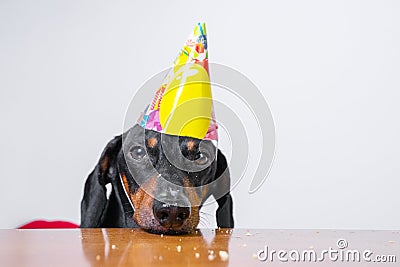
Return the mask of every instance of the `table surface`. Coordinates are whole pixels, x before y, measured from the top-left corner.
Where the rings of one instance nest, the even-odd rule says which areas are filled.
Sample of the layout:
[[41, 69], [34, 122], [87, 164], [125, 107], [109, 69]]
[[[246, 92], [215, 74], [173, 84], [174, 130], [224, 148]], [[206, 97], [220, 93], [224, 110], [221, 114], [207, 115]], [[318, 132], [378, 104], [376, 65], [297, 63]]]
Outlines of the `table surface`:
[[[356, 231], [334, 230], [281, 230], [243, 229], [202, 229], [193, 234], [177, 236], [171, 236], [150, 234], [138, 229], [65, 229], [61, 230], [0, 230], [0, 266], [206, 266], [280, 266], [339, 265], [366, 266], [398, 266], [400, 259], [400, 231]], [[397, 262], [376, 263], [376, 259]], [[360, 254], [360, 263], [356, 256], [352, 257], [354, 251]], [[309, 256], [314, 261], [314, 255], [317, 262], [309, 262]]]

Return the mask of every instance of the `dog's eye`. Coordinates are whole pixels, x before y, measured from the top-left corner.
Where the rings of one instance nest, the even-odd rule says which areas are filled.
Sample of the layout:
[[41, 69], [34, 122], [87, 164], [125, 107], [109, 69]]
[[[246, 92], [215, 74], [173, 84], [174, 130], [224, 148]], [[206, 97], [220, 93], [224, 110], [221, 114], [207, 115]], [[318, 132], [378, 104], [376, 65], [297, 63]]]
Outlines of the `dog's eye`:
[[132, 158], [136, 160], [140, 160], [144, 158], [146, 156], [146, 152], [144, 148], [140, 146], [135, 146], [130, 149], [130, 154]]
[[198, 153], [200, 154], [197, 154], [195, 161], [197, 164], [202, 165], [206, 164], [208, 162], [208, 158], [207, 154], [203, 153]]

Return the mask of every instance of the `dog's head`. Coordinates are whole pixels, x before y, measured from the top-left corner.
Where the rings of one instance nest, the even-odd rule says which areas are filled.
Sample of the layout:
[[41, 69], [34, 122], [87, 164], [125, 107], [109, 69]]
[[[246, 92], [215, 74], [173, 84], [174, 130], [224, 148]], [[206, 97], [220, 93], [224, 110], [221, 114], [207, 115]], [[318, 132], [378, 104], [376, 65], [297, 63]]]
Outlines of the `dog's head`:
[[[196, 228], [199, 222], [199, 214], [201, 206], [210, 195], [214, 195], [218, 202], [221, 215], [216, 217], [221, 227], [233, 227], [231, 200], [229, 194], [230, 180], [225, 157], [214, 145], [211, 141], [168, 135], [145, 129], [136, 125], [127, 132], [111, 141], [105, 149], [95, 170], [89, 177], [85, 187], [85, 193], [82, 203], [82, 227], [94, 227], [93, 222], [99, 227], [112, 226], [124, 226], [119, 223], [115, 225], [111, 222], [131, 220], [140, 227], [150, 232], [172, 234], [187, 233]], [[105, 192], [93, 192], [92, 184], [98, 178], [99, 189], [104, 191], [103, 186], [108, 183], [112, 184], [114, 194], [107, 200], [94, 199], [90, 194], [104, 196]], [[134, 212], [130, 214], [123, 203], [124, 198], [130, 202]], [[122, 206], [121, 215], [110, 210], [111, 206]], [[109, 203], [113, 196], [119, 204]], [[105, 207], [99, 207], [98, 202], [102, 202]], [[127, 218], [109, 218], [113, 217], [128, 216]], [[99, 214], [93, 215], [97, 210]]]

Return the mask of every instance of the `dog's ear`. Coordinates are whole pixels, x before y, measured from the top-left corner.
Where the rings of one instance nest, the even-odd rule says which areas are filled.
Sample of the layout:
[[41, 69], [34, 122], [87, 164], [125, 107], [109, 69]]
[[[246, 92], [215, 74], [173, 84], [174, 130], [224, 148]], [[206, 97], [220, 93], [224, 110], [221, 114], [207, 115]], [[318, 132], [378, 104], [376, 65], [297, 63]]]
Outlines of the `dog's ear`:
[[81, 202], [81, 228], [94, 227], [100, 227], [103, 220], [103, 215], [106, 210], [107, 203], [106, 190], [105, 185], [115, 179], [118, 174], [117, 165], [117, 157], [122, 145], [122, 136], [120, 135], [109, 142], [102, 153], [98, 163], [93, 171], [88, 177], [85, 183], [83, 198]]
[[218, 208], [216, 212], [217, 223], [218, 227], [223, 228], [234, 228], [233, 211], [233, 203], [232, 198], [230, 194], [230, 175], [228, 165], [225, 157], [222, 152], [218, 149], [217, 160], [217, 168], [215, 178], [217, 181], [218, 192], [224, 192], [224, 196], [220, 197], [216, 193], [214, 196], [216, 199], [218, 204]]

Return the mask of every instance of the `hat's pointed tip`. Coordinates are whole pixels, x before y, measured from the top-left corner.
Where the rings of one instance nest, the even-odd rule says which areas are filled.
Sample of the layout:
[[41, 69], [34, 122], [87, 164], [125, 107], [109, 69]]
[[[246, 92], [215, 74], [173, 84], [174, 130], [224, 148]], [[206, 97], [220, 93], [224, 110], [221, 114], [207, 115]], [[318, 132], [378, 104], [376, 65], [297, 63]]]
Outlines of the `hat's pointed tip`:
[[[205, 22], [198, 22], [190, 34], [186, 39], [184, 44], [174, 61], [173, 66], [183, 65], [190, 63], [202, 63], [207, 64], [208, 56], [207, 34], [206, 29]], [[207, 67], [204, 68], [208, 71]]]
[[195, 25], [194, 33], [200, 35], [205, 35], [207, 34], [206, 29], [206, 23], [204, 22], [198, 22], [196, 26]]

